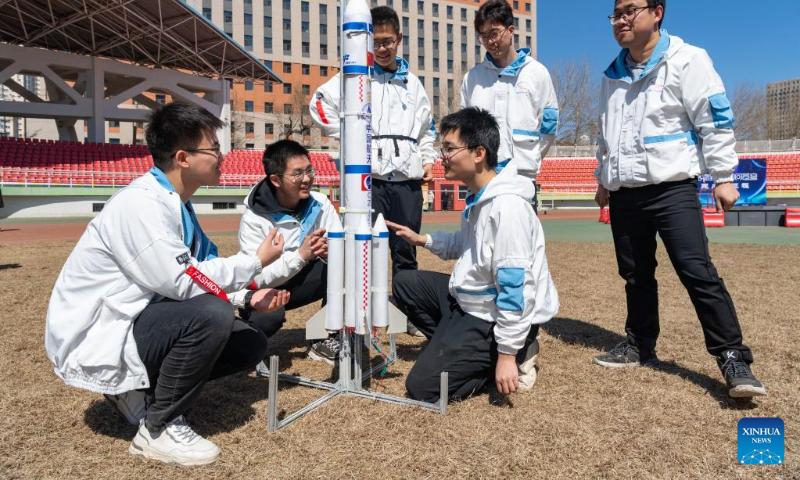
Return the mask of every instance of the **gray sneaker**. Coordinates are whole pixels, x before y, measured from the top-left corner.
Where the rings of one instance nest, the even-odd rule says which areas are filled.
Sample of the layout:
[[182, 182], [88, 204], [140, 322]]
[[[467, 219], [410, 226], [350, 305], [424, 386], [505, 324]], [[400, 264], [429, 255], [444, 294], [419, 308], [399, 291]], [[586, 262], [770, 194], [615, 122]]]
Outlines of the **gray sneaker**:
[[257, 377], [268, 378], [270, 374], [269, 368], [268, 367], [265, 362], [263, 360], [257, 364], [255, 368], [255, 372]]
[[650, 367], [656, 367], [661, 364], [655, 353], [651, 352], [648, 356], [641, 355], [637, 347], [631, 345], [626, 341], [620, 343], [613, 348], [606, 354], [600, 355], [594, 358], [594, 363], [606, 367], [614, 368], [627, 367], [637, 367], [641, 366]]
[[760, 382], [753, 374], [748, 364], [742, 360], [741, 352], [734, 350], [725, 350], [717, 360], [718, 365], [724, 377], [729, 390], [728, 393], [730, 397], [737, 398], [746, 398], [766, 395], [766, 390]]
[[339, 352], [341, 347], [339, 340], [335, 337], [329, 337], [329, 338], [319, 342], [314, 343], [309, 350], [308, 355], [313, 360], [326, 362], [331, 365], [335, 365], [335, 363], [338, 359]]
[[130, 425], [139, 425], [141, 420], [145, 418], [147, 413], [146, 400], [146, 393], [138, 390], [134, 390], [115, 395], [104, 394], [105, 400], [121, 413]]

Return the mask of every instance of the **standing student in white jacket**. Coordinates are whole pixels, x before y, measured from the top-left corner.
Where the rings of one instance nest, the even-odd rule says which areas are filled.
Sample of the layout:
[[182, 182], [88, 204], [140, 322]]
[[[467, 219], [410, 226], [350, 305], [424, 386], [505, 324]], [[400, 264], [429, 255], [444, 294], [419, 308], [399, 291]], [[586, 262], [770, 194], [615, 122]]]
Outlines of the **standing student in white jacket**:
[[[433, 180], [435, 128], [428, 97], [418, 77], [408, 70], [408, 63], [396, 53], [403, 39], [398, 16], [390, 7], [383, 6], [371, 9], [374, 32], [374, 51], [375, 71], [371, 84], [372, 106], [372, 182], [373, 220], [380, 213], [388, 220], [407, 225], [419, 233], [421, 226], [423, 201], [421, 183]], [[317, 90], [311, 98], [310, 107], [311, 116], [327, 135], [338, 137], [340, 130], [339, 111], [341, 74], [337, 74]], [[416, 248], [399, 240], [391, 231], [389, 238], [393, 275], [399, 270], [417, 269]]]
[[[262, 270], [254, 281], [259, 288], [273, 287], [288, 291], [291, 295], [289, 303], [284, 307], [269, 313], [244, 311], [250, 322], [265, 333], [268, 338], [278, 332], [285, 322], [285, 312], [324, 299], [327, 288], [327, 239], [324, 234], [336, 225], [341, 225], [334, 207], [325, 195], [311, 190], [314, 183], [315, 171], [311, 164], [308, 150], [293, 140], [281, 140], [268, 146], [263, 155], [265, 178], [252, 189], [245, 201], [245, 211], [241, 220], [238, 236], [241, 252], [247, 254], [253, 254], [269, 233], [276, 229], [284, 236], [284, 252], [278, 260]], [[333, 365], [338, 356], [339, 344], [335, 336], [324, 341], [314, 343], [308, 353], [312, 359], [326, 362]], [[258, 375], [268, 375], [267, 366], [261, 362], [256, 369]]]
[[[480, 40], [488, 51], [485, 60], [466, 73], [461, 88], [461, 107], [480, 107], [492, 113], [498, 121], [501, 139], [498, 154], [499, 169], [511, 162], [515, 163], [519, 174], [528, 178], [535, 184], [542, 161], [555, 138], [558, 122], [558, 102], [548, 69], [530, 56], [530, 49], [525, 48], [515, 49], [514, 38], [513, 11], [506, 0], [489, 0], [476, 11], [474, 26], [479, 35]], [[533, 201], [536, 210], [536, 196]]]
[[445, 168], [445, 179], [462, 181], [471, 191], [458, 232], [421, 235], [404, 226], [386, 222], [403, 239], [418, 246], [423, 246], [443, 259], [457, 259], [452, 275], [426, 271], [401, 271], [393, 280], [394, 299], [410, 320], [430, 341], [409, 373], [406, 384], [410, 397], [435, 402], [439, 396], [440, 373], [447, 370], [449, 377], [449, 399], [463, 399], [477, 392], [493, 380], [499, 392], [506, 394], [532, 387], [536, 379], [539, 343], [536, 339], [539, 325], [550, 320], [558, 311], [559, 299], [549, 271], [541, 225], [530, 203], [534, 193], [533, 183], [518, 175], [515, 164], [509, 165], [498, 174], [495, 170], [500, 136], [497, 122], [490, 112], [476, 108], [467, 108], [445, 117], [441, 123], [442, 146], [440, 150]]
[[[50, 298], [45, 328], [45, 348], [57, 376], [70, 385], [104, 394], [132, 424], [140, 425], [129, 449], [130, 453], [172, 464], [197, 465], [213, 462], [221, 453], [218, 447], [195, 433], [182, 416], [194, 404], [206, 381], [252, 368], [265, 356], [267, 341], [263, 333], [235, 318], [225, 292], [233, 292], [249, 285], [262, 269], [280, 257], [284, 240], [274, 231], [253, 253], [218, 259], [216, 247], [201, 230], [189, 199], [201, 185], [219, 185], [222, 157], [215, 132], [224, 125], [219, 119], [198, 106], [174, 102], [153, 112], [145, 135], [156, 166], [112, 197], [95, 219], [90, 222], [59, 275]], [[255, 292], [249, 302], [255, 309], [267, 312], [284, 306], [289, 294], [266, 289]]]
[[610, 19], [615, 37], [623, 51], [605, 72], [601, 86], [600, 115], [596, 201], [602, 207], [610, 204], [611, 224], [620, 276], [625, 280], [628, 311], [626, 326], [627, 339], [606, 354], [595, 358], [595, 362], [606, 367], [653, 366], [660, 364], [654, 350], [659, 333], [658, 288], [655, 280], [657, 235], [662, 239], [673, 266], [690, 297], [703, 330], [707, 351], [716, 358], [732, 397], [750, 397], [767, 393], [748, 366], [754, 361], [750, 349], [743, 344], [742, 332], [732, 300], [710, 257], [697, 188], [697, 175], [708, 172], [713, 176], [718, 210], [729, 210], [740, 196], [731, 182], [739, 159], [735, 151], [734, 118], [723, 84], [706, 52], [660, 30], [667, 0], [617, 0]]

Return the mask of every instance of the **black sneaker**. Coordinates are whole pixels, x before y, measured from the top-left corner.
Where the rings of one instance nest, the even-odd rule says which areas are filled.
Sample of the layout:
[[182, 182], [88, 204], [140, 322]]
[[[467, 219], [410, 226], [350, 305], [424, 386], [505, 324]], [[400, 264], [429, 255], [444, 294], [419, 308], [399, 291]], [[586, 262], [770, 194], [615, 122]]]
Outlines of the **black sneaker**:
[[656, 367], [661, 364], [654, 352], [646, 356], [641, 356], [638, 348], [626, 342], [619, 343], [606, 354], [600, 355], [594, 358], [594, 363], [606, 367], [616, 368], [623, 367], [637, 367], [641, 366], [650, 367]]
[[766, 390], [756, 377], [752, 373], [748, 364], [742, 360], [741, 352], [734, 350], [725, 350], [717, 360], [718, 365], [727, 383], [729, 396], [735, 398], [746, 398], [766, 395]]
[[314, 343], [309, 350], [308, 355], [311, 359], [318, 361], [323, 361], [333, 366], [338, 359], [339, 352], [341, 347], [338, 339], [334, 337], [331, 337], [322, 341]]

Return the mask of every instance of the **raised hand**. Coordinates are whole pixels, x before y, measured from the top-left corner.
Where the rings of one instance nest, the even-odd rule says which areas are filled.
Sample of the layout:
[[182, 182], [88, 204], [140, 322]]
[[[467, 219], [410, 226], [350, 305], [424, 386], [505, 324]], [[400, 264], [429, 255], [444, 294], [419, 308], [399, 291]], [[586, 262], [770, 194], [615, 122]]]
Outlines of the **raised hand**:
[[281, 290], [269, 288], [265, 288], [255, 292], [250, 300], [250, 306], [255, 310], [264, 313], [272, 312], [288, 304], [290, 297], [290, 292], [285, 290]]
[[408, 227], [394, 223], [395, 222], [386, 221], [386, 225], [393, 230], [398, 237], [411, 244], [417, 246], [424, 246], [427, 240], [427, 236], [418, 234]]
[[279, 233], [278, 228], [273, 228], [265, 239], [259, 246], [256, 252], [256, 256], [261, 260], [262, 267], [270, 264], [279, 258], [283, 251], [284, 245], [284, 240], [282, 234]]

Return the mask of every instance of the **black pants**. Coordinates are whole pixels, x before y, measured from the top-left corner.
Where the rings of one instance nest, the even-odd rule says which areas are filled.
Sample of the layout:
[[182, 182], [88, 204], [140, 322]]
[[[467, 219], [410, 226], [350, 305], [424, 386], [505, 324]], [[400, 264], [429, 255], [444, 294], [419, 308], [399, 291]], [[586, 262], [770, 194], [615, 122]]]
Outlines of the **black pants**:
[[[423, 202], [421, 184], [420, 180], [411, 180], [400, 182], [390, 182], [374, 179], [372, 189], [372, 196], [374, 212], [373, 222], [379, 213], [383, 215], [386, 220], [407, 226], [419, 234], [421, 227]], [[418, 266], [416, 258], [416, 247], [397, 237], [393, 230], [389, 229], [389, 245], [392, 261], [392, 274], [396, 275], [399, 270], [416, 270]]]
[[290, 291], [290, 302], [285, 306], [271, 313], [251, 312], [249, 318], [250, 323], [259, 329], [268, 337], [275, 335], [286, 321], [285, 311], [295, 309], [323, 299], [323, 303], [326, 296], [327, 284], [327, 264], [319, 260], [315, 260], [306, 265], [300, 272], [284, 284], [275, 288]]
[[211, 294], [204, 294], [185, 301], [178, 301], [167, 299], [149, 304], [135, 320], [133, 331], [139, 355], [146, 368], [150, 383], [149, 393], [154, 397], [148, 408], [146, 424], [149, 429], [155, 430], [189, 410], [196, 400], [207, 381], [253, 368], [266, 354], [267, 340], [263, 333], [241, 321], [234, 319], [234, 313], [230, 304]]
[[710, 257], [701, 208], [697, 194], [696, 180], [688, 180], [634, 188], [623, 188], [610, 194], [611, 224], [620, 276], [625, 280], [628, 313], [626, 323], [627, 340], [644, 352], [654, 351], [659, 331], [658, 291], [655, 276], [656, 266], [656, 232], [660, 236], [678, 277], [688, 292], [702, 327], [708, 352], [716, 357], [728, 349], [740, 350], [744, 360], [749, 363], [753, 360], [751, 350], [742, 344], [742, 332], [732, 300]]
[[[449, 276], [438, 272], [422, 271], [400, 271], [393, 281], [394, 297], [399, 307], [416, 327], [428, 337], [430, 341], [423, 351], [407, 376], [406, 387], [410, 397], [414, 399], [435, 402], [440, 398], [440, 373], [448, 371], [448, 400], [464, 399], [479, 391], [493, 381], [497, 358], [497, 346], [493, 333], [494, 324], [465, 313], [449, 293]], [[539, 325], [534, 325], [529, 333], [526, 347], [537, 337]], [[524, 356], [525, 348], [518, 355]]]

